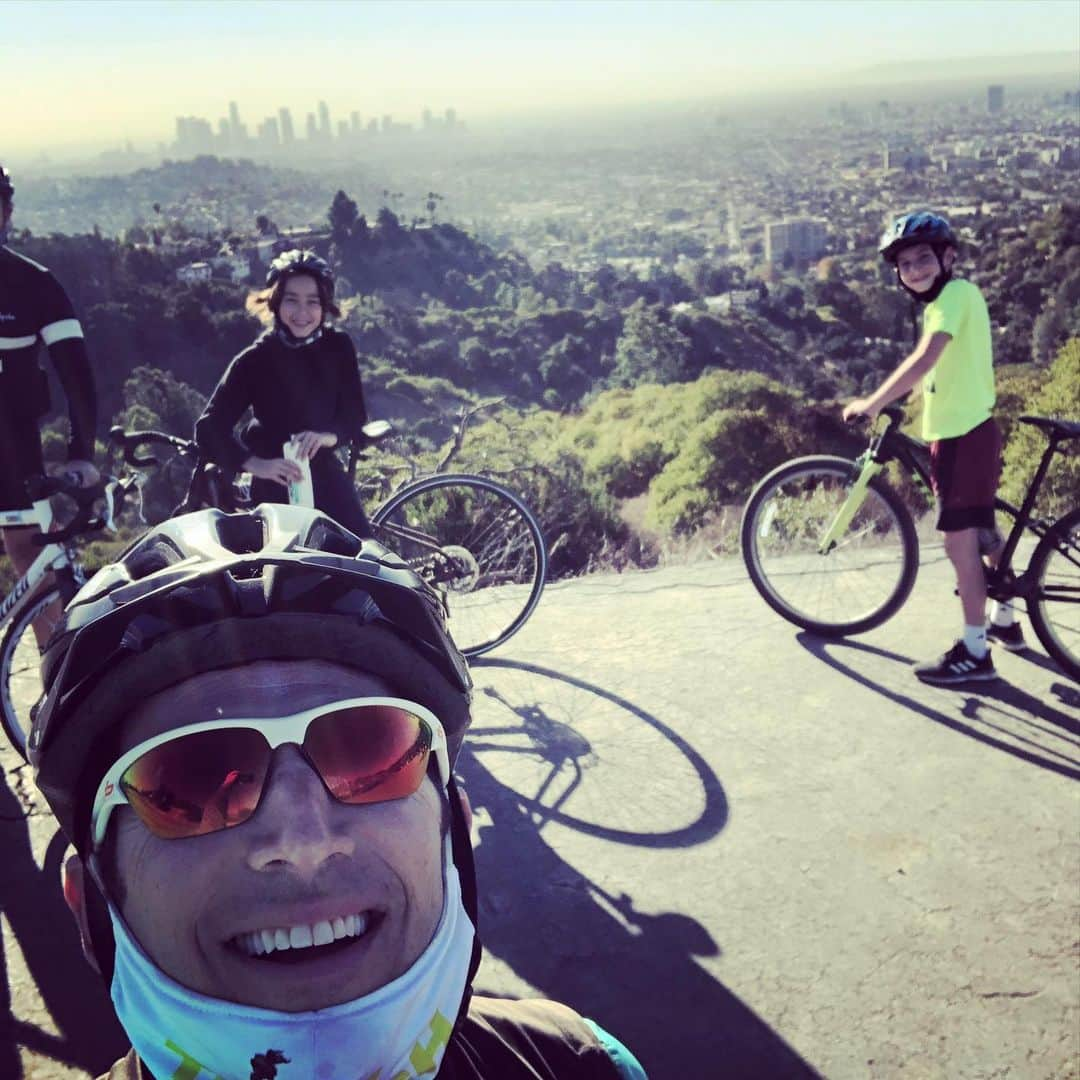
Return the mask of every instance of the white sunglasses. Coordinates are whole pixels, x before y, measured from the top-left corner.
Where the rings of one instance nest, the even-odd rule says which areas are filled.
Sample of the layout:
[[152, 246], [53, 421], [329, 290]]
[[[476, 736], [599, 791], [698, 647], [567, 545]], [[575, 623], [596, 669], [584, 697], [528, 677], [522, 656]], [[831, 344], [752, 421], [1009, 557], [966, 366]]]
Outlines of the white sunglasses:
[[450, 768], [445, 732], [439, 720], [426, 707], [401, 698], [362, 697], [328, 703], [285, 717], [240, 718], [222, 717], [174, 728], [135, 745], [111, 766], [99, 784], [92, 811], [92, 845], [97, 852], [104, 840], [110, 815], [117, 806], [128, 804], [148, 829], [161, 839], [191, 838], [242, 824], [255, 813], [267, 783], [273, 751], [285, 743], [297, 746], [333, 798], [348, 805], [365, 805], [407, 797], [420, 787], [434, 753], [443, 787], [449, 784]]

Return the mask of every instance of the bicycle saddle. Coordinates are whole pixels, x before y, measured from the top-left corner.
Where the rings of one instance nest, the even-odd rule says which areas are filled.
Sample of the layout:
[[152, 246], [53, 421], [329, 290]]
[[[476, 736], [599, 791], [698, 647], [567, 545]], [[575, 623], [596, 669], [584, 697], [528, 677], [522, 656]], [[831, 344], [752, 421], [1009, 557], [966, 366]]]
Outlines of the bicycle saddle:
[[1033, 425], [1045, 431], [1048, 437], [1058, 440], [1062, 440], [1080, 437], [1080, 422], [1043, 417], [1024, 415], [1018, 418], [1019, 422]]

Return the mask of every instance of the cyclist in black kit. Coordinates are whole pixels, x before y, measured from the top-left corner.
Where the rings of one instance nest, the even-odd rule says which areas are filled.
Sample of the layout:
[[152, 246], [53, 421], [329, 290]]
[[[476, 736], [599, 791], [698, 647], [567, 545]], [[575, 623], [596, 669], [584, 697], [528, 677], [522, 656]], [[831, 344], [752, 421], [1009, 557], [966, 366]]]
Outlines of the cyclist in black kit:
[[65, 290], [45, 267], [9, 249], [4, 242], [13, 210], [14, 187], [9, 172], [0, 165], [0, 523], [5, 549], [17, 572], [23, 574], [40, 551], [32, 542], [38, 528], [21, 524], [20, 513], [33, 507], [26, 489], [27, 480], [44, 472], [38, 421], [50, 406], [47, 377], [38, 360], [39, 343], [44, 341], [67, 398], [71, 427], [66, 470], [78, 476], [83, 485], [91, 485], [100, 478], [92, 462], [96, 421], [96, 393], [80, 324]]
[[[301, 460], [309, 460], [315, 506], [357, 535], [370, 536], [370, 526], [351, 481], [333, 449], [359, 438], [367, 418], [355, 347], [347, 334], [330, 326], [325, 319], [341, 314], [334, 301], [333, 273], [327, 262], [311, 251], [291, 250], [275, 258], [266, 278], [267, 291], [259, 299], [273, 316], [273, 325], [231, 362], [196, 425], [195, 437], [203, 457], [233, 472], [243, 470], [252, 473], [252, 502], [288, 502], [287, 485], [300, 479], [300, 467], [283, 456], [283, 446], [295, 436]], [[250, 406], [254, 416], [237, 438], [235, 427]]]

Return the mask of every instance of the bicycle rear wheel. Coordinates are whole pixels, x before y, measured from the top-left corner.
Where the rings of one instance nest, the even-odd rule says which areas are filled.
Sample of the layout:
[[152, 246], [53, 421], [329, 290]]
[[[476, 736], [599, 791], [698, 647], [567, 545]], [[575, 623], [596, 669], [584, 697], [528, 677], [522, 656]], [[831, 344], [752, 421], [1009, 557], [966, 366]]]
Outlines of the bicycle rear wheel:
[[797, 459], [777, 468], [756, 486], [744, 510], [741, 528], [741, 549], [752, 582], [765, 601], [789, 622], [822, 635], [834, 637], [863, 632], [883, 623], [898, 610], [912, 590], [918, 568], [918, 542], [911, 515], [895, 493], [878, 478], [873, 478], [847, 530], [829, 553], [820, 553], [820, 542], [847, 498], [859, 471], [852, 461], [823, 455]]
[[53, 604], [60, 605], [60, 593], [54, 588], [30, 604], [9, 626], [0, 646], [0, 699], [2, 706], [0, 717], [7, 740], [25, 760], [31, 723], [31, 710], [43, 693], [40, 672], [40, 653], [32, 623]]
[[528, 619], [539, 600], [545, 580], [547, 557], [541, 530], [532, 513], [517, 495], [493, 481], [478, 476], [450, 474], [426, 478], [404, 488], [377, 510], [373, 518], [376, 538], [407, 561], [420, 575], [444, 594], [449, 612], [449, 629], [460, 650], [468, 657], [480, 656], [508, 640]]
[[1028, 614], [1036, 634], [1050, 655], [1070, 677], [1080, 682], [1080, 507], [1059, 520], [1041, 540], [1034, 554], [1028, 571], [1034, 582], [1034, 589], [1027, 599]]

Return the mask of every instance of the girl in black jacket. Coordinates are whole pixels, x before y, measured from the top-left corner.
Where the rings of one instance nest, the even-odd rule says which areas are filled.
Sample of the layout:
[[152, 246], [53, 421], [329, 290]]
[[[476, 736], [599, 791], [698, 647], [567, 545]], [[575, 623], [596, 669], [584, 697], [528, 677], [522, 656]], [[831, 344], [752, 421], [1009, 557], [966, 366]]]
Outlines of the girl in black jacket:
[[[233, 359], [196, 424], [195, 437], [203, 457], [233, 472], [244, 470], [252, 473], [252, 502], [289, 502], [287, 485], [302, 479], [300, 466], [283, 456], [284, 444], [295, 438], [299, 458], [310, 463], [315, 506], [358, 535], [370, 536], [370, 527], [350, 478], [335, 454], [334, 448], [360, 438], [366, 415], [356, 351], [348, 335], [326, 324], [325, 319], [341, 314], [334, 302], [333, 275], [328, 263], [310, 251], [293, 250], [276, 257], [268, 273], [266, 303], [275, 320], [273, 326]], [[250, 406], [253, 417], [238, 438], [234, 428]]]

